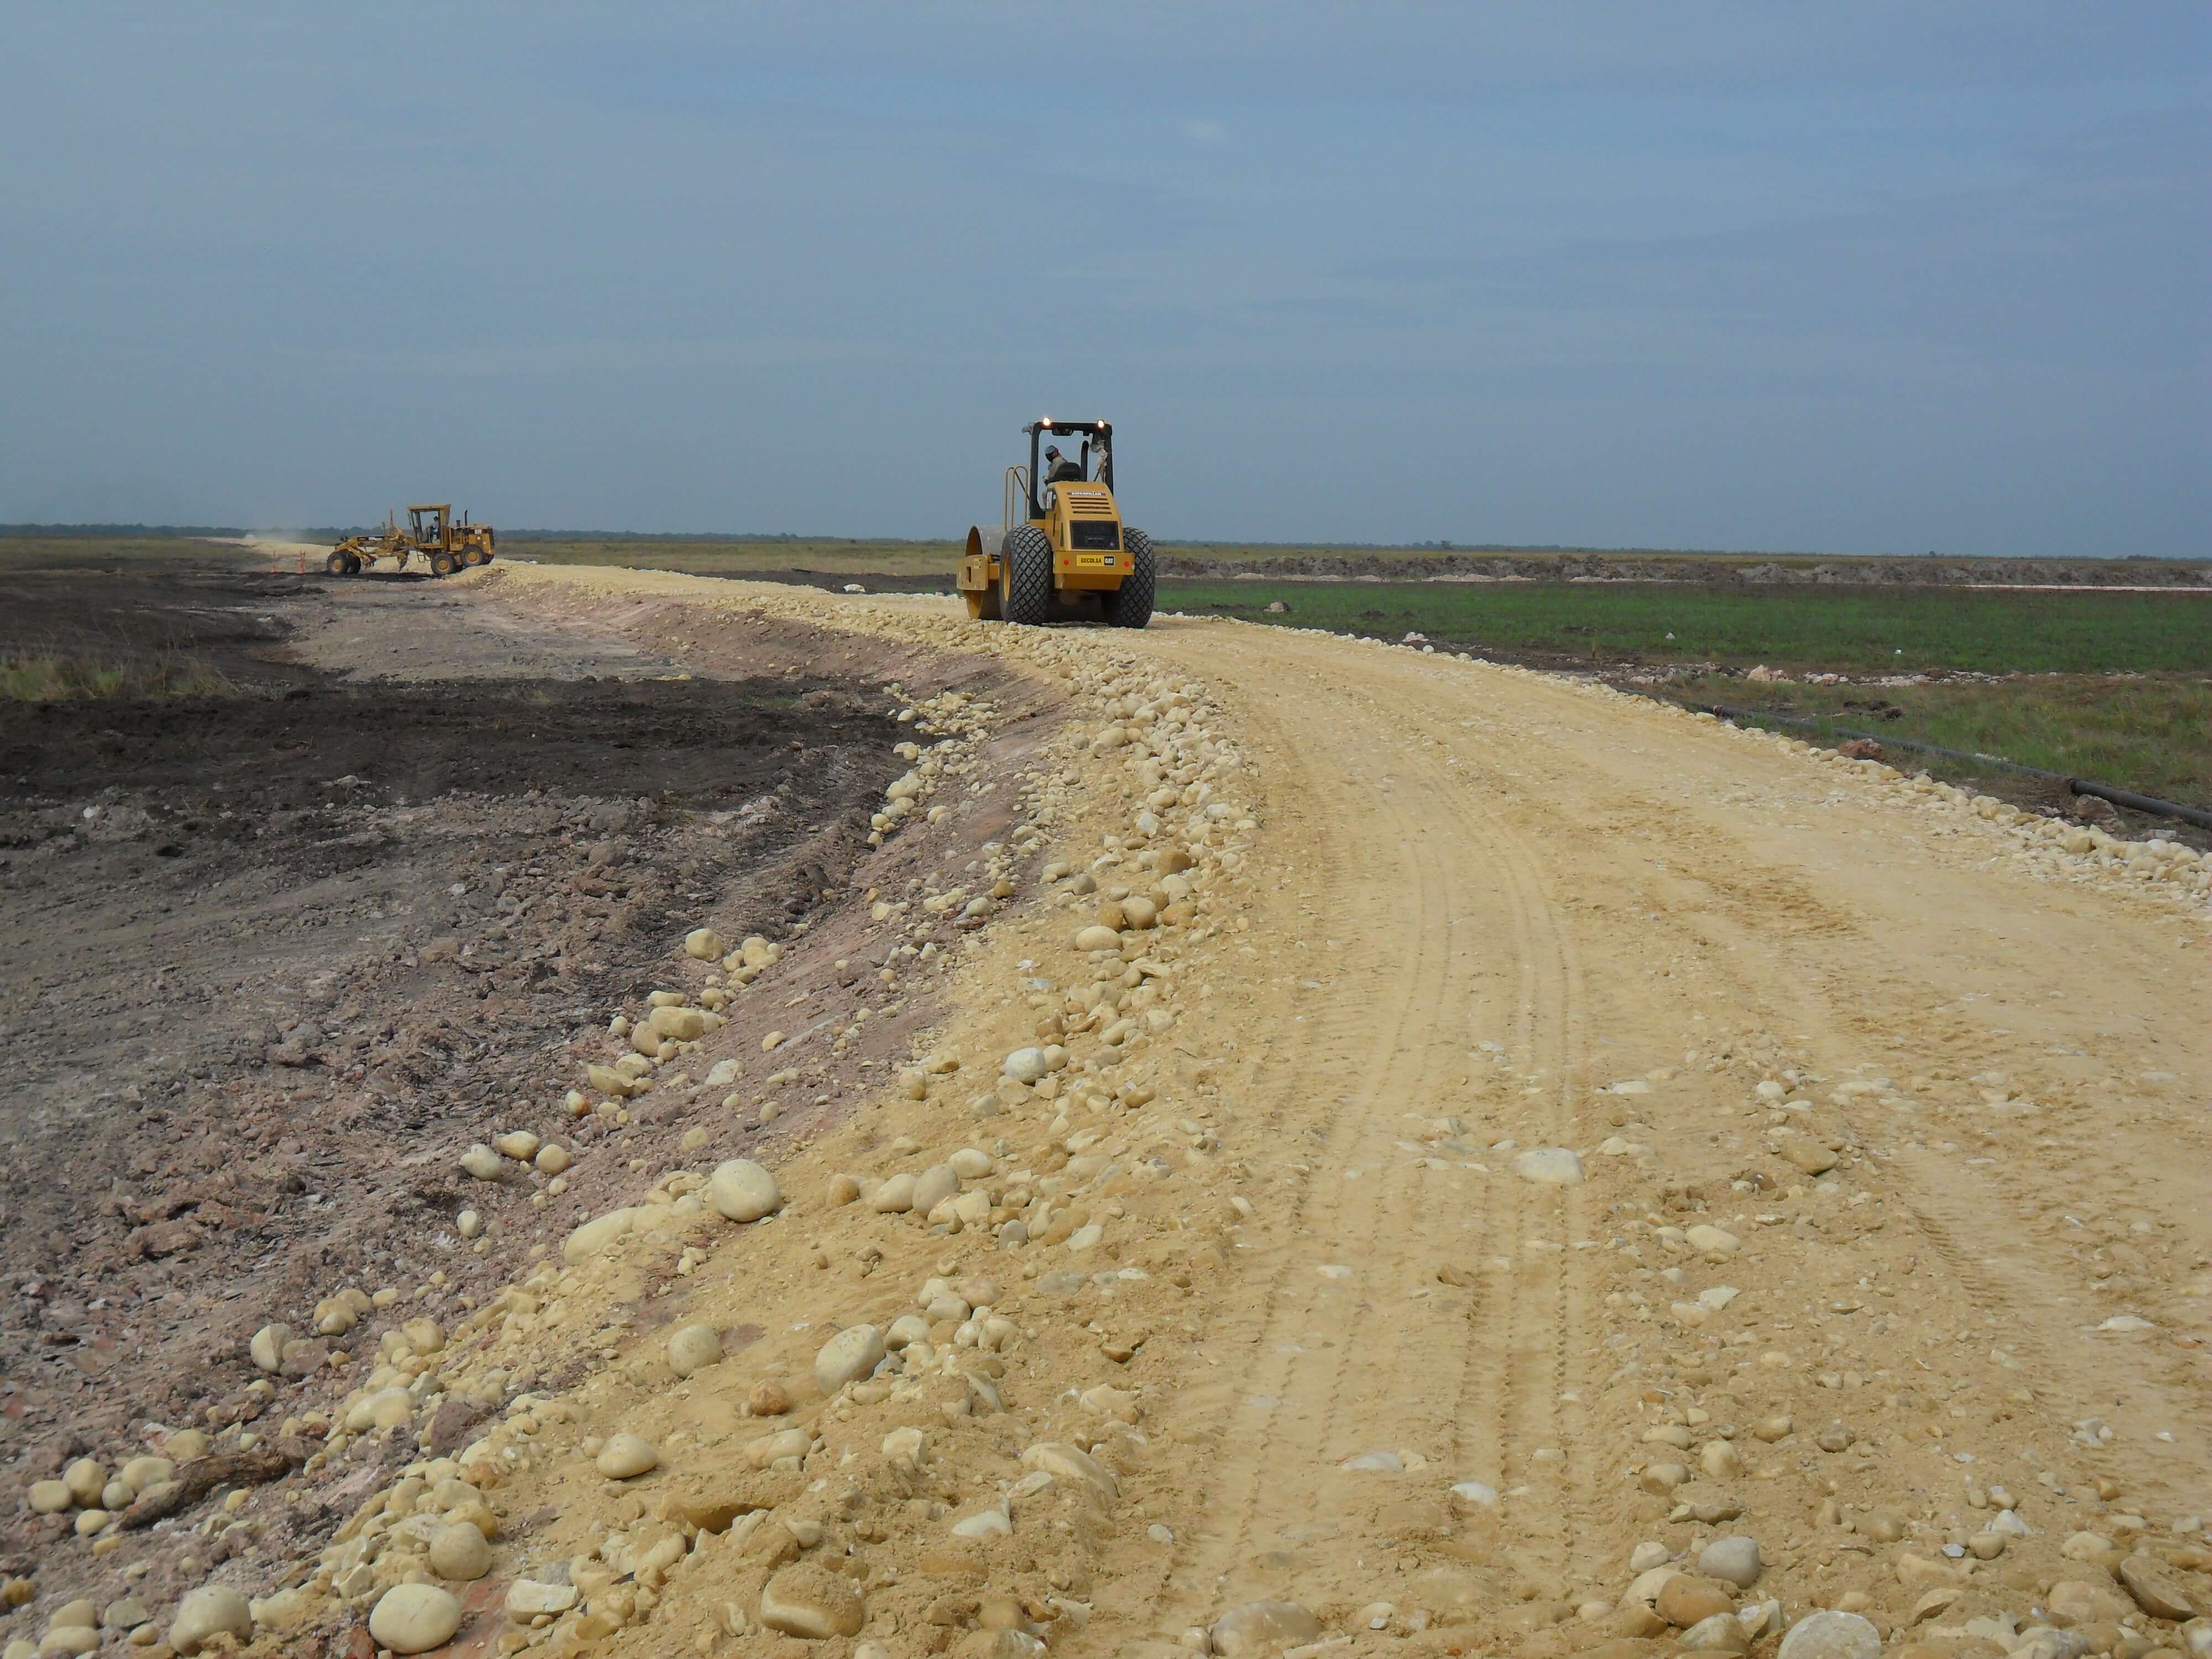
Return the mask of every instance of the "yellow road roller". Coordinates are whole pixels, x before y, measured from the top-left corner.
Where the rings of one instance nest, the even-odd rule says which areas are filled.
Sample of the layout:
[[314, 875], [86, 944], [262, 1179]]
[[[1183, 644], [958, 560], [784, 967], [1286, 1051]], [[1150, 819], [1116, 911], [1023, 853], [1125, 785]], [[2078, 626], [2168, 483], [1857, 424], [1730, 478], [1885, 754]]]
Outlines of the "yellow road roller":
[[[1103, 421], [1056, 421], [1045, 416], [1022, 428], [1029, 444], [1029, 464], [1008, 465], [1004, 478], [1002, 527], [970, 527], [956, 580], [970, 617], [1028, 624], [1086, 621], [1139, 629], [1147, 624], [1154, 606], [1155, 556], [1146, 532], [1123, 524], [1115, 494], [1111, 423]], [[1057, 441], [1066, 441], [1073, 453], [1062, 453]]]

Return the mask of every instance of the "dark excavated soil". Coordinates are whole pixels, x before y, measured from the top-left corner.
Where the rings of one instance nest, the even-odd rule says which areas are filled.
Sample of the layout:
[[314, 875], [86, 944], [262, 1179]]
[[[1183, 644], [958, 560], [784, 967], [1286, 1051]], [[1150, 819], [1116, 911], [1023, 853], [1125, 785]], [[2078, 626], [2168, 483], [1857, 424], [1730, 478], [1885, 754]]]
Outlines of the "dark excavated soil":
[[[563, 1114], [559, 1093], [608, 1050], [605, 1021], [678, 973], [670, 951], [689, 926], [828, 939], [861, 866], [890, 867], [863, 843], [866, 811], [903, 766], [883, 678], [930, 672], [910, 658], [881, 663], [787, 627], [721, 641], [697, 679], [653, 648], [653, 625], [634, 617], [532, 618], [457, 591], [196, 573], [173, 581], [82, 574], [40, 578], [0, 633], [40, 648], [186, 656], [228, 677], [235, 696], [0, 705], [0, 1569], [43, 1562], [42, 1584], [70, 1583], [67, 1519], [21, 1513], [15, 1494], [79, 1452], [127, 1457], [169, 1429], [255, 1415], [243, 1340], [268, 1319], [292, 1321], [339, 1285], [406, 1286], [406, 1310], [446, 1317], [629, 1181], [634, 1156], [666, 1159], [703, 1097], [659, 1094], [629, 1129]], [[468, 1182], [453, 1166], [460, 1146], [514, 1126], [558, 1133], [581, 1157], [563, 1202]], [[297, 1412], [345, 1386], [311, 1350], [272, 1409]], [[460, 1243], [452, 1223], [468, 1204], [494, 1218], [484, 1255]], [[880, 1024], [891, 1045], [925, 1012], [920, 1003]], [[711, 1132], [732, 1156], [746, 1130], [724, 1112]]]
[[270, 814], [404, 805], [459, 791], [504, 797], [546, 791], [586, 795], [641, 793], [690, 808], [732, 807], [780, 780], [808, 753], [882, 736], [878, 710], [862, 715], [850, 694], [829, 684], [776, 678], [735, 682], [455, 681], [368, 691], [345, 685], [297, 686], [279, 696], [195, 697], [123, 703], [88, 700], [28, 704], [0, 735], [0, 811], [108, 790], [134, 797], [173, 825], [184, 852], [200, 836], [227, 837], [204, 820], [228, 811], [230, 839], [265, 830]]

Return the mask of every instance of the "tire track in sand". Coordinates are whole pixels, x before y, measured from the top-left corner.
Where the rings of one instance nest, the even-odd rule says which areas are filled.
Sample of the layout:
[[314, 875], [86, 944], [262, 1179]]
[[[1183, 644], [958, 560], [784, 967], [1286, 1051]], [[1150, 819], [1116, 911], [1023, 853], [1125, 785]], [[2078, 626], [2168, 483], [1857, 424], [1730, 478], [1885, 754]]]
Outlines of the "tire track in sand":
[[[1308, 1152], [1290, 1212], [1268, 1230], [1263, 1296], [1244, 1299], [1255, 1316], [1217, 1342], [1245, 1366], [1194, 1432], [1216, 1450], [1206, 1516], [1143, 1579], [1157, 1628], [1203, 1622], [1239, 1600], [1302, 1588], [1332, 1569], [1372, 1577], [1411, 1529], [1434, 1531], [1448, 1483], [1464, 1479], [1528, 1485], [1534, 1503], [1563, 1520], [1574, 1505], [1559, 1464], [1583, 1340], [1574, 1256], [1575, 1193], [1514, 1182], [1484, 1148], [1496, 1138], [1557, 1143], [1572, 1121], [1581, 1035], [1579, 976], [1531, 855], [1482, 804], [1490, 785], [1454, 761], [1449, 745], [1374, 698], [1340, 691], [1316, 741], [1265, 719], [1255, 725], [1272, 790], [1288, 799], [1327, 799], [1346, 777], [1372, 776], [1364, 813], [1277, 818], [1288, 890], [1324, 900], [1316, 923], [1337, 977], [1298, 1003], [1249, 1085], [1263, 1103], [1261, 1142]], [[1503, 1112], [1466, 1097], [1468, 1054], [1481, 1033], [1507, 1031], [1521, 1072], [1541, 1079]], [[1561, 1523], [1514, 1558], [1514, 1570], [1557, 1576], [1574, 1528]], [[1382, 1455], [1425, 1462], [1405, 1474], [1345, 1470], [1346, 1461]], [[1502, 954], [1515, 969], [1506, 999], [1481, 983]], [[1471, 1267], [1475, 1283], [1463, 1291], [1437, 1280], [1445, 1261]], [[1297, 925], [1281, 901], [1266, 923], [1271, 935]], [[1215, 657], [1208, 672], [1233, 685], [1240, 663]], [[1447, 1129], [1437, 1157], [1438, 1122], [1457, 1117], [1472, 1140]]]

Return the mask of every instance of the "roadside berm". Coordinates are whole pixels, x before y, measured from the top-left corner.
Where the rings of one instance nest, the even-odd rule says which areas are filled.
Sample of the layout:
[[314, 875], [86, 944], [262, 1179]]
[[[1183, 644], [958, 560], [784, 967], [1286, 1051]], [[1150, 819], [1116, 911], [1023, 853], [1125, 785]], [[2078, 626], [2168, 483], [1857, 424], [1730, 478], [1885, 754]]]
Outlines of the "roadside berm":
[[[1064, 1655], [1747, 1652], [1808, 1659], [2212, 1652], [2205, 1297], [2212, 1291], [2204, 864], [2186, 852], [2120, 854], [1901, 775], [1597, 689], [1411, 649], [1166, 617], [1139, 635], [963, 623], [943, 602], [837, 597], [641, 573], [501, 566], [451, 582], [487, 610], [646, 612], [672, 655], [725, 629], [798, 625], [991, 657], [1010, 678], [1004, 697], [916, 698], [896, 714], [917, 735], [865, 830], [886, 856], [919, 826], [987, 823], [969, 854], [874, 885], [838, 937], [723, 938], [706, 914], [668, 915], [664, 982], [612, 1019], [596, 1054], [559, 1057], [567, 1113], [617, 1125], [703, 1079], [708, 1119], [497, 1292], [449, 1323], [347, 1300], [266, 1310], [273, 1393], [290, 1341], [349, 1310], [356, 1363], [332, 1409], [186, 1446], [39, 1572], [84, 1583], [128, 1556], [134, 1510], [210, 1457], [262, 1455], [155, 1523], [222, 1534], [313, 1503], [330, 1512], [326, 1540], [258, 1583], [235, 1559], [183, 1607], [125, 1608], [175, 1650]], [[816, 1088], [878, 1018], [889, 978], [935, 982], [944, 1017], [896, 1058]], [[535, 1121], [440, 1152], [487, 1185], [544, 1172], [560, 1126]], [[12, 1637], [73, 1652], [130, 1585], [115, 1579]], [[1010, 771], [984, 758], [1003, 709], [1024, 696], [1055, 715]], [[45, 1498], [88, 1514], [127, 1448]], [[764, 1130], [744, 1157], [713, 1157], [714, 1111]]]

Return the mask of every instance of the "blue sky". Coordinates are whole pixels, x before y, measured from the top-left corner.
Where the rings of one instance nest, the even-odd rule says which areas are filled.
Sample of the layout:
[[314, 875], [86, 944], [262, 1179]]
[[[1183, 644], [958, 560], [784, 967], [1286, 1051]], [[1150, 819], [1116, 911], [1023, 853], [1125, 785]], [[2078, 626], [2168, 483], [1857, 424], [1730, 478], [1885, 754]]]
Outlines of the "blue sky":
[[2212, 516], [2212, 17], [2201, 4], [1358, 4], [786, 6], [42, 4], [1, 11], [0, 520], [362, 522], [404, 501], [450, 498], [501, 526], [948, 536], [994, 513], [1019, 422], [1041, 412], [1114, 418], [1129, 515], [1163, 537], [2057, 554], [2204, 554]]

